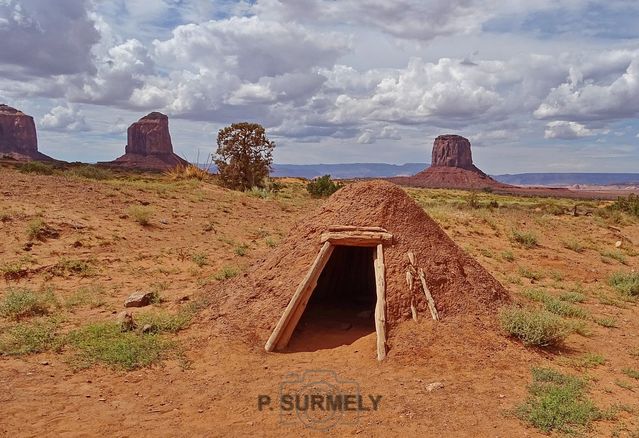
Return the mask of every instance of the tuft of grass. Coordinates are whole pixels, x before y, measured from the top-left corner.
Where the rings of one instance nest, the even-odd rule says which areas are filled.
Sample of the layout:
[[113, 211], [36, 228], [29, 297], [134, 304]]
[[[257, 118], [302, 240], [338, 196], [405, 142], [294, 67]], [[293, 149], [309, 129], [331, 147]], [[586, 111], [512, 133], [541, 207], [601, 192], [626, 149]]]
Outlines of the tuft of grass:
[[639, 371], [634, 369], [626, 368], [627, 369], [623, 369], [622, 372], [629, 377], [634, 379], [639, 380]]
[[194, 180], [205, 181], [211, 179], [211, 174], [208, 168], [201, 168], [196, 165], [190, 163], [188, 164], [180, 164], [175, 167], [164, 172], [164, 175], [169, 179], [174, 181], [179, 180]]
[[606, 360], [602, 355], [594, 353], [586, 353], [582, 355], [569, 361], [569, 364], [577, 368], [586, 368], [591, 369], [605, 364]]
[[579, 292], [572, 291], [568, 291], [561, 294], [559, 297], [560, 300], [572, 303], [581, 303], [585, 301], [586, 301], [586, 296], [583, 294]]
[[118, 369], [131, 370], [146, 367], [159, 362], [164, 358], [173, 345], [156, 334], [144, 334], [133, 332], [123, 332], [118, 324], [113, 322], [102, 322], [88, 325], [70, 333], [68, 337], [69, 343], [76, 351], [71, 363], [74, 368], [86, 368], [99, 363]]
[[619, 250], [605, 250], [600, 252], [600, 254], [603, 258], [612, 259], [617, 261], [622, 264], [626, 265], [627, 264], [627, 260], [625, 254]]
[[568, 240], [563, 242], [564, 249], [565, 248], [571, 250], [577, 253], [582, 253], [585, 251], [585, 247], [580, 241], [576, 240]]
[[191, 255], [191, 261], [201, 268], [206, 265], [208, 264], [208, 258], [207, 254], [203, 253], [195, 253]]
[[572, 328], [561, 318], [556, 315], [544, 310], [534, 310], [524, 309], [514, 306], [509, 306], [500, 310], [499, 317], [502, 328], [511, 336], [518, 338], [527, 346], [539, 346], [543, 347], [560, 345], [567, 336], [572, 332]]
[[628, 383], [628, 382], [617, 379], [616, 381], [615, 379], [615, 384], [620, 387], [634, 392], [634, 388], [632, 384]]
[[29, 239], [33, 240], [36, 239], [43, 239], [46, 228], [46, 225], [41, 217], [37, 217], [39, 218], [35, 218], [28, 223], [26, 232]]
[[65, 173], [69, 175], [89, 179], [99, 180], [103, 180], [114, 179], [114, 174], [109, 170], [95, 166], [89, 165], [81, 165], [68, 170]]
[[544, 277], [543, 273], [531, 270], [530, 268], [524, 267], [519, 267], [518, 271], [519, 273], [522, 277], [527, 278], [533, 281], [538, 281], [544, 278]]
[[188, 327], [193, 317], [193, 313], [189, 311], [181, 311], [175, 314], [171, 314], [166, 312], [152, 312], [142, 313], [137, 316], [138, 326], [142, 327], [145, 325], [150, 325], [152, 333], [160, 333], [164, 332], [175, 333]]
[[635, 297], [639, 296], [639, 272], [634, 272], [628, 273], [618, 272], [611, 275], [608, 280], [609, 284], [619, 292], [627, 296], [631, 297]]
[[611, 317], [605, 317], [601, 318], [595, 318], [594, 321], [599, 325], [608, 328], [616, 328], [617, 326], [617, 322], [615, 318]]
[[5, 263], [0, 266], [0, 273], [4, 279], [8, 281], [11, 280], [16, 280], [28, 274], [28, 272], [24, 265], [20, 262], [16, 262], [12, 263]]
[[23, 163], [18, 165], [17, 168], [20, 172], [25, 173], [33, 173], [41, 175], [51, 175], [55, 173], [55, 169], [52, 165], [37, 161], [28, 161], [30, 162]]
[[556, 298], [550, 295], [544, 291], [539, 289], [529, 289], [522, 292], [523, 295], [529, 299], [543, 303], [546, 310], [555, 314], [566, 317], [573, 317], [583, 319], [588, 318], [588, 313], [581, 308]]
[[517, 243], [523, 247], [530, 249], [536, 247], [538, 244], [538, 239], [535, 233], [516, 230], [512, 230], [512, 237], [513, 241]]
[[48, 270], [53, 276], [78, 275], [84, 277], [88, 276], [93, 275], [94, 271], [92, 266], [90, 262], [85, 260], [71, 259], [62, 258], [62, 259]]
[[225, 266], [214, 274], [213, 277], [215, 280], [222, 281], [232, 278], [238, 275], [239, 273], [239, 269], [235, 267], [229, 266]]
[[57, 335], [57, 322], [48, 319], [31, 322], [21, 322], [5, 331], [0, 333], [0, 355], [22, 355], [35, 353], [39, 353], [59, 348], [62, 344]]
[[273, 238], [269, 237], [268, 236], [265, 240], [266, 245], [270, 248], [275, 248], [278, 244]]
[[508, 251], [503, 251], [501, 254], [502, 259], [509, 262], [513, 262], [515, 259], [515, 257], [512, 251], [510, 251], [506, 250]]
[[27, 288], [9, 288], [5, 296], [0, 303], [0, 316], [13, 320], [19, 320], [27, 317], [43, 315], [49, 314], [53, 307], [57, 306], [57, 300], [51, 289], [40, 292], [36, 292]]
[[583, 379], [573, 376], [565, 375], [548, 368], [532, 368], [533, 381], [529, 388], [529, 395], [525, 402], [516, 408], [516, 413], [520, 419], [547, 433], [554, 430], [565, 433], [573, 433], [586, 430], [592, 422], [604, 418], [604, 414], [587, 396], [587, 385]]
[[98, 285], [90, 285], [79, 289], [67, 298], [64, 302], [65, 307], [70, 308], [85, 306], [91, 308], [97, 308], [105, 305], [104, 294], [104, 288]]
[[136, 222], [143, 226], [148, 226], [153, 215], [153, 209], [149, 207], [145, 206], [135, 205], [131, 205], [127, 210], [127, 214], [133, 218]]
[[234, 249], [234, 253], [239, 256], [243, 257], [244, 256], [247, 254], [248, 246], [245, 244], [240, 244], [242, 245], [237, 245]]

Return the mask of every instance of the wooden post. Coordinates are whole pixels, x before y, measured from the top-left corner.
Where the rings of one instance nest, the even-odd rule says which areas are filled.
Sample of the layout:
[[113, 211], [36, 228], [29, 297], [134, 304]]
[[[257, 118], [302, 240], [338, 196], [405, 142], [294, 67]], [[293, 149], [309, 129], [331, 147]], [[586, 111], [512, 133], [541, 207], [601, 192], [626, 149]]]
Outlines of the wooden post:
[[332, 254], [334, 248], [329, 242], [325, 242], [319, 252], [314, 262], [294, 294], [268, 340], [265, 346], [265, 350], [270, 352], [277, 348], [280, 349], [285, 347], [288, 343], [296, 326], [304, 311], [321, 273]]
[[380, 361], [386, 357], [386, 321], [385, 312], [386, 308], [385, 291], [385, 269], [383, 251], [383, 244], [377, 244], [374, 263], [377, 299], [375, 310], [375, 322], [377, 338], [377, 359]]
[[439, 320], [437, 309], [436, 309], [434, 300], [430, 291], [426, 283], [424, 273], [420, 267], [419, 272], [419, 276], [423, 289], [425, 295], [427, 300], [428, 306], [432, 316], [433, 320]]
[[409, 287], [410, 297], [410, 304], [412, 317], [416, 322], [418, 321], [417, 312], [415, 305], [414, 298], [414, 279], [413, 275], [410, 270], [406, 270], [406, 280]]

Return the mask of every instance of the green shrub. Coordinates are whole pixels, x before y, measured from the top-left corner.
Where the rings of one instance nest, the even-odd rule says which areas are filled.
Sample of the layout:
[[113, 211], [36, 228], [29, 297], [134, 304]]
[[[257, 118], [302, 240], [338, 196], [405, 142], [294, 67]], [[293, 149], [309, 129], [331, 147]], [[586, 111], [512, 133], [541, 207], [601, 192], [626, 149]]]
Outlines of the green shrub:
[[622, 370], [625, 375], [634, 379], [639, 380], [639, 371], [634, 369], [627, 368]]
[[611, 317], [605, 317], [601, 318], [597, 318], [593, 320], [599, 325], [608, 328], [613, 328], [617, 327], [617, 322], [615, 318]]
[[333, 194], [343, 186], [341, 183], [336, 183], [332, 180], [330, 175], [324, 175], [324, 176], [316, 178], [310, 181], [307, 185], [307, 191], [314, 197], [327, 197]]
[[543, 311], [523, 309], [515, 306], [511, 306], [502, 309], [499, 314], [499, 317], [502, 328], [510, 335], [520, 339], [525, 345], [534, 346], [553, 346], [561, 344], [563, 341], [572, 331], [568, 324], [561, 318], [556, 315], [544, 310]]
[[57, 337], [57, 325], [54, 321], [48, 320], [43, 321], [28, 322], [22, 322], [0, 333], [0, 355], [21, 355], [35, 353], [39, 353], [58, 348], [63, 344]]
[[185, 311], [181, 311], [175, 314], [172, 314], [164, 312], [154, 312], [142, 313], [137, 316], [138, 327], [150, 326], [153, 333], [160, 333], [164, 332], [175, 333], [189, 326], [193, 316], [192, 312]]
[[20, 172], [25, 173], [33, 173], [43, 175], [52, 175], [56, 169], [52, 165], [37, 161], [28, 161], [30, 162], [23, 163], [18, 165], [17, 168]]
[[512, 230], [512, 237], [513, 241], [514, 241], [520, 245], [525, 248], [535, 248], [538, 244], [538, 238], [534, 233], [530, 232], [524, 232], [516, 230]]
[[85, 260], [63, 258], [50, 268], [49, 272], [53, 275], [63, 277], [66, 275], [78, 275], [82, 277], [93, 276], [94, 270], [90, 262]]
[[242, 245], [237, 245], [234, 249], [234, 253], [239, 256], [243, 257], [244, 256], [247, 254], [248, 246], [245, 244], [240, 244]]
[[632, 297], [636, 297], [639, 296], [639, 272], [635, 272], [627, 273], [617, 272], [610, 276], [609, 280], [609, 284], [622, 294]]
[[509, 262], [513, 262], [515, 259], [515, 257], [512, 251], [504, 251], [501, 253], [501, 257], [505, 260]]
[[611, 205], [607, 207], [610, 210], [617, 211], [621, 211], [629, 214], [635, 216], [639, 217], [639, 195], [631, 194], [626, 197], [620, 197]]
[[94, 364], [101, 363], [114, 368], [130, 370], [149, 366], [162, 360], [173, 344], [163, 339], [158, 334], [143, 334], [135, 332], [123, 332], [117, 323], [103, 322], [88, 325], [70, 333], [68, 337], [69, 344], [76, 350], [75, 354], [71, 362], [74, 368], [87, 368]]
[[568, 291], [570, 292], [565, 292], [560, 295], [559, 298], [560, 300], [572, 303], [581, 303], [585, 301], [586, 301], [586, 296], [583, 294], [578, 292], [572, 291]]
[[600, 252], [601, 256], [606, 258], [613, 259], [625, 265], [627, 262], [625, 254], [619, 250], [605, 250]]
[[32, 240], [37, 239], [42, 239], [44, 236], [46, 225], [42, 218], [38, 217], [31, 220], [27, 225], [27, 234], [28, 238]]
[[154, 212], [152, 208], [146, 206], [132, 205], [127, 210], [127, 214], [133, 218], [137, 222], [141, 225], [145, 226], [149, 225]]
[[563, 243], [564, 247], [578, 253], [581, 253], [585, 251], [585, 248], [582, 243], [576, 240], [569, 240], [564, 242]]
[[207, 254], [203, 253], [195, 253], [191, 255], [191, 261], [201, 268], [204, 266], [208, 264], [208, 258]]
[[529, 279], [534, 281], [538, 281], [542, 279], [544, 276], [541, 272], [534, 271], [529, 268], [523, 267], [519, 267], [518, 271], [521, 276]]
[[239, 269], [235, 267], [227, 266], [225, 266], [213, 275], [214, 279], [220, 281], [226, 280], [234, 277], [238, 275], [239, 273]]
[[51, 290], [47, 290], [42, 292], [36, 292], [27, 288], [9, 288], [5, 296], [0, 303], [0, 316], [13, 320], [17, 320], [28, 317], [48, 314], [53, 307], [57, 306], [57, 299]]
[[526, 401], [516, 408], [516, 412], [520, 419], [547, 433], [554, 430], [565, 433], [573, 433], [585, 430], [592, 421], [598, 420], [604, 417], [603, 412], [598, 408], [587, 397], [585, 381], [577, 377], [565, 375], [549, 368], [532, 368], [533, 381], [529, 388], [529, 395]]

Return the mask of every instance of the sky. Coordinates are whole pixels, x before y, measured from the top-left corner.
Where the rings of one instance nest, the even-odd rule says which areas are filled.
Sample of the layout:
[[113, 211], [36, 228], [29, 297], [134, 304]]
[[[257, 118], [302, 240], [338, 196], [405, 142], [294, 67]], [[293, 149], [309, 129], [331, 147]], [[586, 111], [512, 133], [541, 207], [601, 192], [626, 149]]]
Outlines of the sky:
[[529, 172], [637, 172], [639, 168], [639, 1], [631, 0], [257, 0], [0, 0], [0, 101], [35, 117], [41, 151], [61, 160], [91, 162], [111, 160], [124, 153], [127, 126], [153, 110], [169, 114], [174, 150], [192, 162], [215, 152], [217, 131], [230, 123], [245, 121], [261, 123], [275, 144], [274, 162], [298, 164], [366, 162], [429, 162], [434, 137], [450, 132], [470, 138], [475, 164], [490, 174]]

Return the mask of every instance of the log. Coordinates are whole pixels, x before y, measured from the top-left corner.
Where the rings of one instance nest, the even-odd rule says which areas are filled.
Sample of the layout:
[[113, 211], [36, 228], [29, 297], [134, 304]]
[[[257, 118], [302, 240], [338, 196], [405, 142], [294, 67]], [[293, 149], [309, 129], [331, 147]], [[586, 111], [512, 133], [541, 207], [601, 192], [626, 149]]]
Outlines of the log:
[[411, 295], [414, 288], [414, 278], [411, 272], [410, 271], [406, 271], [406, 280], [409, 287], [409, 290], [411, 291]]
[[383, 228], [374, 226], [368, 227], [350, 226], [336, 225], [332, 225], [328, 227], [328, 231], [334, 232], [351, 231], [357, 231], [380, 232], [387, 232], [387, 230]]
[[424, 273], [420, 267], [419, 272], [419, 276], [422, 286], [425, 295], [427, 300], [428, 306], [432, 316], [432, 320], [439, 320], [439, 316], [436, 308], [434, 300], [430, 291], [426, 283]]
[[265, 346], [265, 350], [269, 352], [277, 348], [280, 349], [285, 347], [288, 343], [292, 334], [304, 311], [321, 273], [332, 254], [334, 247], [326, 241], [320, 250], [315, 260], [294, 294], [268, 340]]
[[412, 266], [416, 266], [416, 260], [415, 256], [413, 252], [408, 252], [407, 254], [409, 261], [410, 265]]
[[386, 357], [386, 319], [385, 312], [386, 308], [385, 289], [385, 269], [383, 251], [383, 245], [377, 245], [375, 259], [374, 263], [376, 286], [377, 299], [375, 309], [375, 323], [377, 338], [377, 359], [380, 361]]
[[345, 231], [341, 232], [333, 232], [323, 233], [321, 236], [321, 243], [329, 242], [334, 245], [355, 246], [376, 246], [379, 244], [388, 243], [392, 243], [393, 235], [389, 233], [385, 232], [359, 231]]

